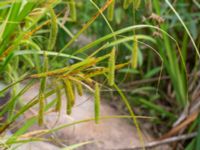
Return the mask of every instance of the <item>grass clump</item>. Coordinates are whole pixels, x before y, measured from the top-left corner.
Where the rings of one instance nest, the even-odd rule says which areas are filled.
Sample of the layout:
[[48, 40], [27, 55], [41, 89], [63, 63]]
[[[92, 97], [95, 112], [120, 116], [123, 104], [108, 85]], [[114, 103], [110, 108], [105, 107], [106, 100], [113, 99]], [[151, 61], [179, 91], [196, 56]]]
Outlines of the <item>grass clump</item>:
[[[73, 0], [49, 0], [45, 1], [37, 0], [14, 0], [12, 1], [0, 1], [0, 83], [7, 84], [0, 92], [2, 96], [9, 92], [10, 96], [6, 102], [1, 107], [0, 117], [4, 118], [0, 125], [0, 133], [2, 134], [13, 127], [16, 121], [34, 106], [39, 104], [38, 114], [37, 116], [27, 120], [22, 124], [21, 128], [15, 131], [12, 136], [0, 144], [0, 147], [7, 148], [20, 141], [21, 137], [28, 135], [27, 130], [37, 122], [42, 126], [45, 122], [45, 115], [50, 111], [54, 110], [60, 113], [62, 104], [62, 95], [64, 90], [67, 100], [66, 112], [70, 116], [75, 102], [75, 90], [82, 97], [85, 90], [94, 94], [94, 118], [85, 121], [93, 120], [97, 123], [101, 121], [100, 110], [100, 94], [101, 90], [113, 88], [112, 95], [121, 96], [122, 102], [116, 103], [127, 107], [125, 111], [129, 112], [138, 132], [142, 145], [144, 146], [143, 139], [137, 119], [136, 114], [143, 115], [150, 115], [156, 118], [150, 124], [150, 128], [157, 129], [152, 133], [160, 132], [159, 135], [163, 134], [187, 121], [191, 114], [195, 113], [199, 114], [198, 110], [192, 106], [198, 104], [199, 78], [199, 36], [200, 32], [198, 28], [199, 24], [200, 16], [198, 12], [199, 6], [198, 2], [194, 0], [194, 4], [184, 1], [176, 1], [172, 3], [168, 0], [161, 2], [157, 0], [150, 1], [132, 0], [77, 1]], [[187, 149], [194, 149], [199, 147], [198, 140], [200, 136], [199, 131], [197, 114], [195, 118], [181, 131], [177, 131], [175, 134], [197, 132], [197, 136], [191, 140], [186, 142], [178, 143]], [[38, 95], [27, 103], [22, 100], [22, 95], [28, 91], [32, 86], [40, 81], [40, 86]], [[81, 35], [89, 37], [95, 37], [91, 42], [87, 43], [80, 47], [79, 38]], [[55, 93], [57, 97], [49, 102], [44, 100]], [[37, 131], [45, 134], [58, 129], [51, 129], [53, 130]], [[183, 115], [185, 110], [189, 111], [189, 115]], [[159, 127], [164, 127], [160, 130], [159, 131]], [[132, 110], [137, 107], [136, 111]]]

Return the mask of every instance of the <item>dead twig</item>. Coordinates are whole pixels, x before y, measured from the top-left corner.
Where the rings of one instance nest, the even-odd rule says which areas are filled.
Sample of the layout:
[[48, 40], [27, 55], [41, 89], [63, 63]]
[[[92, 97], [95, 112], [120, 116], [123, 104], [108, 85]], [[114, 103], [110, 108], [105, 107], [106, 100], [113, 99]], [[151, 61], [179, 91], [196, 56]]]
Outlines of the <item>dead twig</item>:
[[[197, 132], [194, 132], [190, 134], [186, 134], [172, 137], [162, 140], [156, 141], [151, 142], [146, 144], [145, 147], [146, 148], [150, 148], [157, 147], [163, 145], [168, 144], [179, 141], [193, 138], [196, 136], [197, 136]], [[144, 147], [140, 146], [138, 147], [128, 148], [116, 149], [119, 150], [139, 150], [143, 148]]]
[[[170, 76], [163, 76], [161, 77], [156, 77], [148, 79], [138, 80], [131, 82], [128, 83], [123, 86], [124, 87], [128, 87], [136, 85], [150, 83], [158, 81], [159, 79], [162, 80], [169, 80], [170, 78]], [[196, 73], [192, 73], [187, 76], [190, 78], [196, 76], [200, 77], [198, 76], [200, 76], [200, 71]]]

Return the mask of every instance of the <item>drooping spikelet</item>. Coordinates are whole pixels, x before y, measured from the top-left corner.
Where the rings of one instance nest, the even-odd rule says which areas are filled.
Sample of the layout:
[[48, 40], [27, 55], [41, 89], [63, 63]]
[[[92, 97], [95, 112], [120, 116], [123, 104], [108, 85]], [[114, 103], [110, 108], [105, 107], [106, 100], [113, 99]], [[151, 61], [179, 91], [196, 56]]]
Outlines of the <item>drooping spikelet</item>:
[[134, 41], [132, 51], [132, 52], [131, 56], [132, 54], [131, 59], [131, 64], [132, 68], [136, 69], [135, 68], [137, 67], [138, 57], [138, 43], [137, 38], [135, 35], [133, 41]]
[[56, 83], [56, 95], [57, 99], [56, 104], [55, 111], [60, 111], [61, 109], [62, 102], [61, 95], [61, 91], [58, 85]]
[[70, 80], [68, 79], [63, 79], [64, 83], [65, 92], [67, 101], [67, 113], [68, 115], [71, 114], [72, 107], [74, 104], [75, 97], [74, 94], [73, 88]]
[[84, 95], [83, 94], [82, 84], [78, 82], [75, 83], [75, 84], [77, 91], [77, 92], [79, 95], [80, 96]]
[[139, 6], [140, 8], [141, 0], [133, 0], [133, 8], [134, 10], [138, 10]]
[[51, 23], [50, 34], [48, 46], [48, 50], [51, 50], [49, 51], [53, 50], [54, 47], [56, 42], [58, 30], [57, 22], [57, 18], [55, 13], [53, 9], [54, 8], [49, 8], [49, 12], [51, 17]]
[[95, 121], [98, 125], [99, 121], [100, 109], [100, 92], [99, 85], [97, 82], [95, 85], [95, 91], [94, 95], [95, 93], [94, 98], [95, 102], [94, 105], [95, 117]]
[[108, 81], [110, 86], [113, 86], [115, 78], [115, 60], [116, 50], [117, 49], [113, 48], [110, 54], [110, 56], [108, 64], [108, 71], [109, 69], [108, 76]]
[[44, 103], [45, 99], [44, 95], [42, 92], [39, 97], [39, 107], [38, 120], [38, 124], [39, 126], [43, 125], [44, 121], [44, 113], [45, 101]]
[[[41, 126], [42, 125], [44, 121], [44, 117], [45, 103], [45, 98], [44, 94], [46, 86], [46, 77], [43, 77], [40, 82], [40, 86], [39, 97], [39, 105], [38, 120], [38, 124]], [[44, 72], [48, 71], [48, 59], [46, 51], [44, 54], [44, 65], [43, 70]]]
[[113, 0], [113, 1], [107, 9], [108, 20], [111, 21], [113, 20], [114, 13], [115, 1], [116, 0]]
[[127, 9], [132, 1], [133, 0], [124, 0], [123, 7], [125, 9]]
[[72, 19], [72, 21], [76, 21], [77, 19], [76, 8], [76, 4], [74, 0], [70, 0], [69, 3], [70, 15]]

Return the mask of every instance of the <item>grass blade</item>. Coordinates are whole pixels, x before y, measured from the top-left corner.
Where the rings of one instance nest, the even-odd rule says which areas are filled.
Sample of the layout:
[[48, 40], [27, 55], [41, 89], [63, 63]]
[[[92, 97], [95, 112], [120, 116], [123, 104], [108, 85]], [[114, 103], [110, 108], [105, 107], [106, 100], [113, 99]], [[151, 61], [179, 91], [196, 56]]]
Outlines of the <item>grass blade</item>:
[[197, 137], [196, 140], [197, 138], [196, 142], [197, 140], [196, 145], [196, 150], [199, 150], [200, 146], [200, 113], [197, 120], [198, 120], [198, 129]]
[[131, 116], [132, 116], [133, 122], [136, 127], [139, 138], [140, 141], [143, 148], [143, 150], [145, 150], [144, 145], [144, 143], [143, 136], [138, 123], [137, 120], [136, 116], [133, 111], [129, 103], [129, 102], [124, 94], [116, 84], [114, 84], [114, 86], [117, 91], [121, 97], [127, 108]]
[[94, 143], [94, 141], [86, 141], [88, 142], [84, 142], [71, 145], [65, 148], [60, 149], [62, 150], [71, 150], [76, 149], [82, 146], [89, 144]]
[[199, 58], [200, 60], [200, 53], [195, 43], [191, 34], [190, 33], [190, 32], [182, 19], [178, 13], [171, 4], [168, 0], [165, 0], [165, 1], [169, 6], [178, 18], [181, 23], [185, 29], [188, 35], [189, 36], [192, 43]]

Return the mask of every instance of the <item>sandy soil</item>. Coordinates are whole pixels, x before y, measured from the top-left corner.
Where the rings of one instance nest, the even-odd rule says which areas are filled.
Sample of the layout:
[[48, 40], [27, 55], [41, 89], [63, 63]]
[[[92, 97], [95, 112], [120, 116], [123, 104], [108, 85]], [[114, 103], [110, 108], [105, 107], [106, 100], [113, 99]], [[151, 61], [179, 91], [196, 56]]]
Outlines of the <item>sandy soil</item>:
[[[137, 131], [134, 125], [130, 123], [130, 120], [124, 119], [105, 119], [101, 120], [99, 124], [95, 124], [94, 121], [86, 122], [62, 129], [54, 133], [52, 137], [56, 140], [58, 145], [69, 145], [81, 142], [89, 141], [93, 141], [95, 142], [77, 149], [80, 150], [105, 150], [118, 149], [129, 148], [142, 145], [138, 137]], [[54, 112], [47, 114], [45, 118], [45, 124], [44, 126], [51, 129], [51, 128], [62, 125], [71, 123], [72, 122], [85, 119], [90, 118], [94, 116], [94, 106], [93, 97], [87, 94], [83, 95], [85, 96], [79, 97], [81, 96], [76, 96], [76, 102], [71, 115], [70, 116], [66, 115], [66, 111], [65, 105], [66, 107], [66, 100], [64, 95], [62, 101], [62, 110], [59, 116], [58, 113]], [[104, 99], [101, 103], [101, 116], [121, 115], [113, 108], [112, 108]], [[34, 85], [23, 97], [24, 101], [28, 101], [35, 96], [38, 92], [38, 85]], [[143, 133], [143, 137], [145, 142], [153, 140], [148, 134], [147, 134], [145, 130], [141, 127]], [[36, 123], [30, 130], [34, 130], [41, 129], [41, 127], [38, 127]], [[31, 116], [33, 111], [25, 113], [25, 118]], [[37, 107], [35, 107], [34, 112], [37, 112]], [[38, 150], [37, 149], [32, 150]]]

